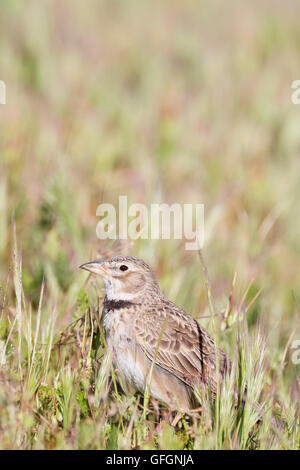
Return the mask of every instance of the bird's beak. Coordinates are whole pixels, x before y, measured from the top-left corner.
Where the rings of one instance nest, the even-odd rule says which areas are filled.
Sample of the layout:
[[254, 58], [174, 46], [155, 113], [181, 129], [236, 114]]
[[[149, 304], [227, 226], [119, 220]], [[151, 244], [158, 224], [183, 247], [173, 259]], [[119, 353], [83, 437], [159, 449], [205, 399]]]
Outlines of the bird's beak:
[[93, 261], [84, 264], [79, 267], [82, 269], [84, 269], [91, 272], [92, 273], [102, 276], [104, 276], [108, 273], [107, 272], [103, 266], [104, 262], [98, 261]]

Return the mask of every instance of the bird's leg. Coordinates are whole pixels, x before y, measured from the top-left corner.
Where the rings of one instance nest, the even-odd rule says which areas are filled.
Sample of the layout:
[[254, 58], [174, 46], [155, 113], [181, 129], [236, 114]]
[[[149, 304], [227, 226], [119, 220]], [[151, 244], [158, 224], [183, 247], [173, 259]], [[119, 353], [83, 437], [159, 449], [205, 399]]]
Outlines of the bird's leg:
[[173, 410], [166, 410], [168, 411], [163, 410], [161, 413], [161, 417], [159, 422], [157, 426], [156, 425], [156, 430], [158, 433], [162, 431], [162, 427], [164, 422], [168, 422], [170, 419], [172, 415]]
[[182, 417], [183, 416], [182, 413], [178, 412], [180, 413], [177, 413], [171, 424], [171, 426], [176, 427], [176, 426]]

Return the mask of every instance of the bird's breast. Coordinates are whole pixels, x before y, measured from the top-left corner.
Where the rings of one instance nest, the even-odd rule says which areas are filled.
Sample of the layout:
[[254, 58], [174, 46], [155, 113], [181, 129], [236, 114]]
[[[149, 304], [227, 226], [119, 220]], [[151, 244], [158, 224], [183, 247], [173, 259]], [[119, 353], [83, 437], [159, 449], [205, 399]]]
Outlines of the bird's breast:
[[112, 353], [112, 359], [114, 367], [125, 380], [126, 383], [133, 386], [137, 390], [143, 390], [145, 386], [146, 367], [141, 362], [140, 352], [135, 340], [132, 316], [126, 310], [107, 310], [104, 314], [104, 320], [103, 318], [107, 344]]
[[121, 310], [119, 309], [115, 310], [109, 309], [104, 311], [104, 317], [103, 321], [107, 339], [113, 339], [117, 342], [121, 338], [125, 339], [125, 338], [129, 337], [131, 328], [130, 316], [126, 310]]

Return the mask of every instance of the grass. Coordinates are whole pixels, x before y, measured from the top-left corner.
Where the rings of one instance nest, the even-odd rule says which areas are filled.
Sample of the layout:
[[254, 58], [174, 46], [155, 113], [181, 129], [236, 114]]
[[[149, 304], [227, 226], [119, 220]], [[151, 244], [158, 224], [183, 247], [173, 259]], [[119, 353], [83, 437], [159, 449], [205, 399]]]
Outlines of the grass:
[[272, 382], [272, 376], [276, 372], [266, 366], [265, 352], [266, 338], [258, 325], [249, 333], [245, 307], [239, 302], [233, 306], [230, 298], [231, 309], [221, 316], [222, 322], [215, 321], [215, 328], [223, 338], [229, 331], [233, 339], [234, 367], [224, 386], [218, 393], [215, 402], [206, 393], [195, 390], [201, 401], [201, 409], [183, 416], [173, 425], [175, 414], [156, 402], [151, 402], [146, 389], [144, 398], [140, 395], [133, 396], [121, 390], [117, 384], [117, 378], [111, 364], [110, 354], [107, 350], [101, 322], [101, 299], [93, 306], [83, 288], [79, 291], [76, 304], [72, 308], [73, 321], [65, 329], [57, 326], [57, 306], [47, 309], [44, 304], [44, 282], [42, 283], [37, 311], [33, 316], [31, 304], [25, 297], [22, 281], [21, 257], [17, 245], [17, 240], [13, 229], [14, 238], [13, 257], [13, 281], [17, 308], [1, 308], [1, 410], [1, 448], [40, 449], [78, 449], [126, 449], [130, 448], [149, 449], [193, 449], [208, 448], [223, 449], [290, 448], [299, 447], [299, 408], [283, 385], [278, 386], [278, 377]]
[[[18, 1], [2, 1], [0, 20], [0, 79], [6, 83], [6, 105], [0, 108], [0, 449], [172, 449], [300, 449], [299, 366], [292, 361], [293, 341], [300, 338], [299, 312], [300, 290], [299, 151], [299, 108], [291, 103], [291, 82], [298, 78], [299, 39], [298, 5], [277, 3], [270, 7], [268, 1], [241, 2], [229, 8], [224, 2], [167, 1], [153, 3], [150, 15], [148, 2], [92, 1], [88, 10], [78, 1], [58, 2], [29, 0], [25, 9]], [[121, 390], [107, 354], [101, 320], [103, 285], [77, 268], [81, 263], [122, 252], [139, 256], [151, 264], [166, 295], [200, 321], [233, 359], [234, 369], [215, 403], [201, 391], [201, 410], [181, 418], [173, 427], [175, 414], [142, 395], [130, 396]], [[205, 203], [205, 242], [202, 261], [196, 252], [187, 252], [179, 240], [137, 240], [135, 244], [102, 242], [96, 239], [97, 206], [104, 201], [118, 205], [118, 196], [125, 194], [130, 202]]]

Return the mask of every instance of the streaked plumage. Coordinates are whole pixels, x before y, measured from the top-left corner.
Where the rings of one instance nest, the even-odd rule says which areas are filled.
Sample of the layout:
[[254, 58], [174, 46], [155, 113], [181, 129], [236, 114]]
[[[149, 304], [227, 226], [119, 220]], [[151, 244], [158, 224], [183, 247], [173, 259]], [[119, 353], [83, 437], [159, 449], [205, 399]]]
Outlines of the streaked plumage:
[[[213, 396], [216, 392], [216, 348], [213, 339], [190, 315], [170, 301], [162, 294], [153, 271], [145, 262], [137, 258], [126, 256], [117, 256], [105, 261], [88, 263], [82, 266], [86, 270], [99, 274], [103, 277], [106, 289], [106, 295], [104, 303], [104, 325], [108, 346], [112, 352], [112, 358], [114, 366], [122, 376], [129, 389], [137, 390], [143, 392], [147, 382], [150, 387], [150, 392], [153, 397], [173, 407], [188, 410], [196, 405], [193, 387], [205, 386], [209, 388]], [[232, 363], [223, 351], [218, 349], [220, 380]]]

